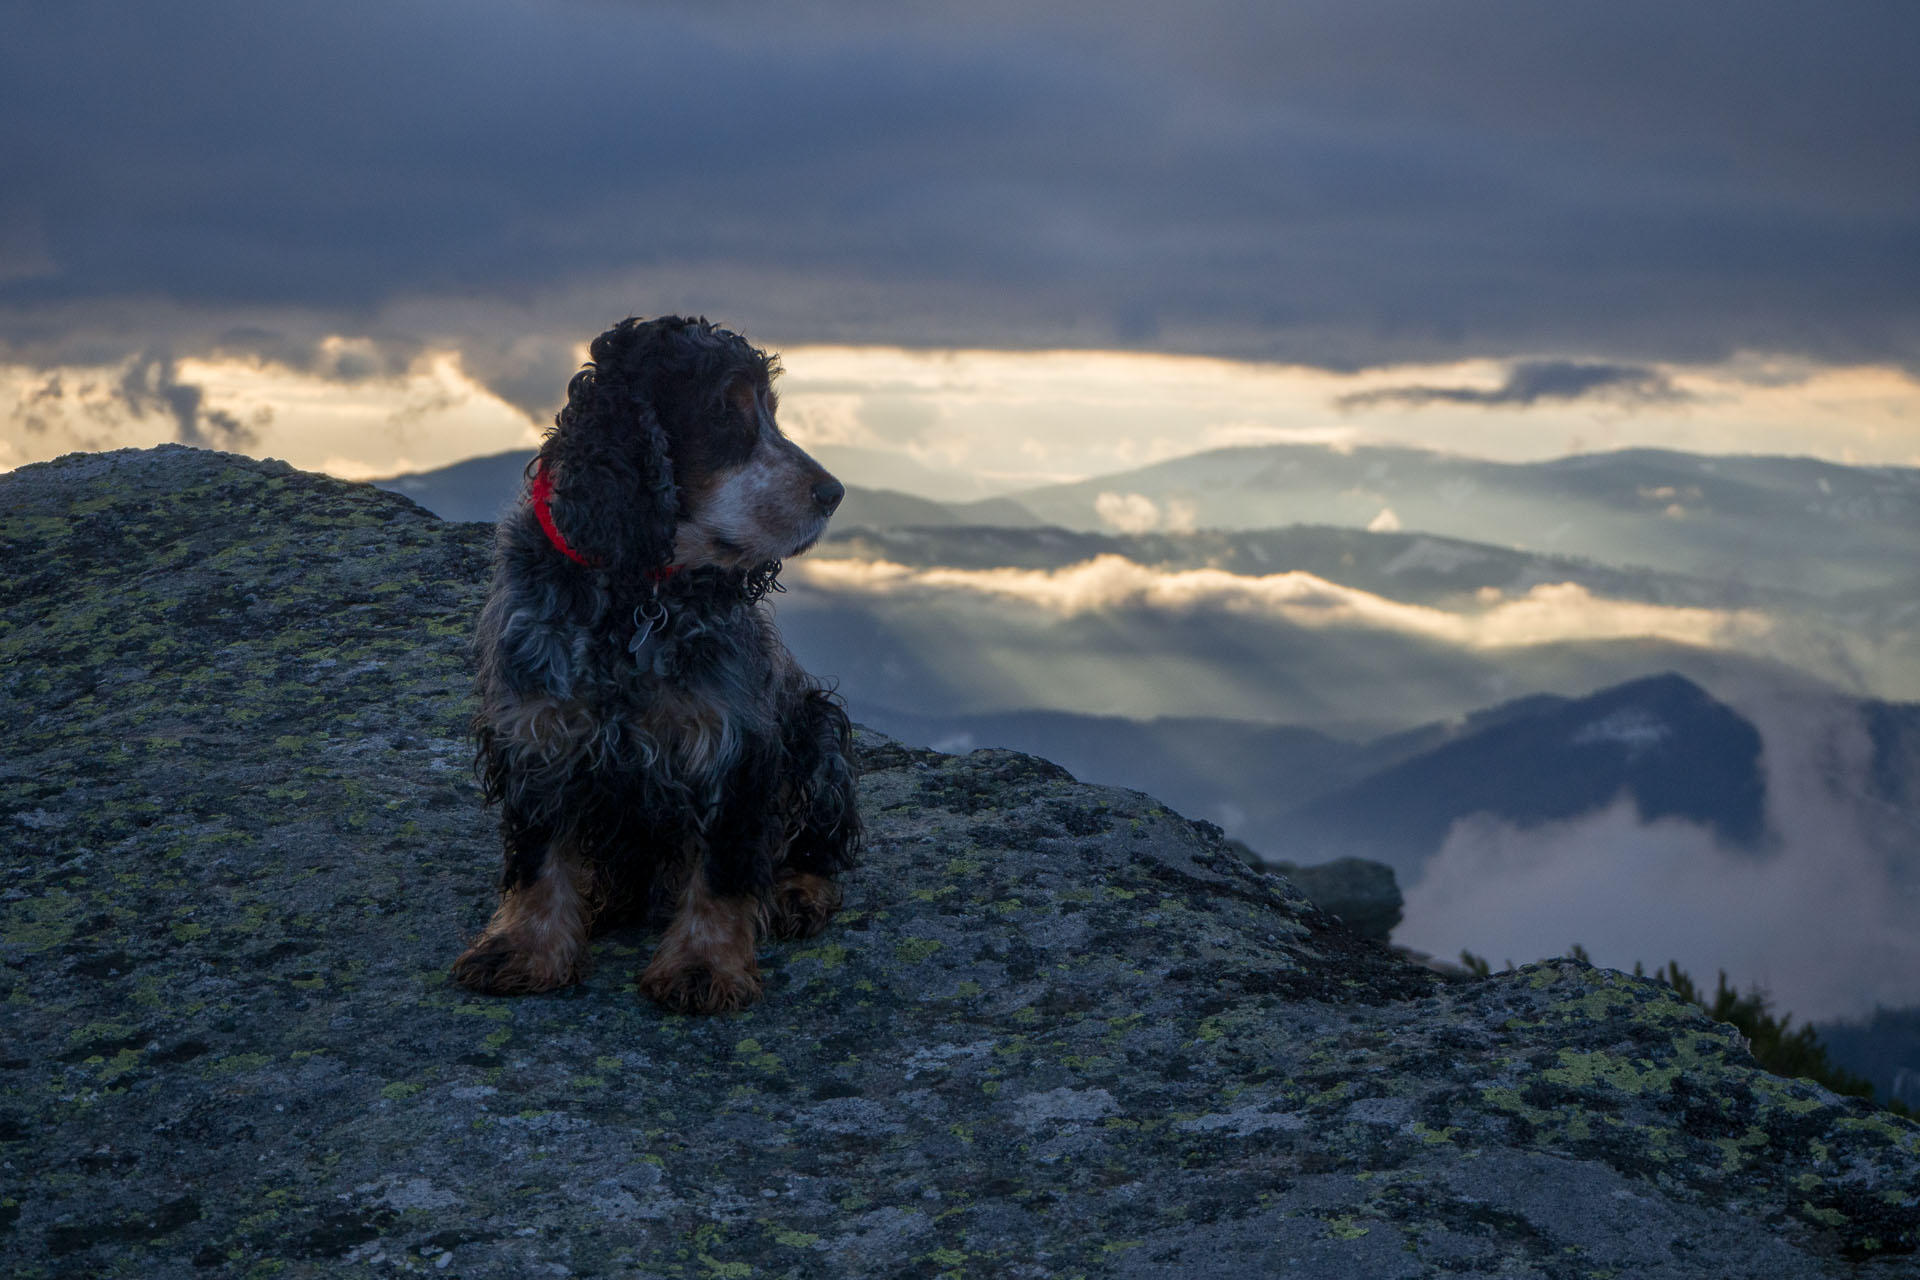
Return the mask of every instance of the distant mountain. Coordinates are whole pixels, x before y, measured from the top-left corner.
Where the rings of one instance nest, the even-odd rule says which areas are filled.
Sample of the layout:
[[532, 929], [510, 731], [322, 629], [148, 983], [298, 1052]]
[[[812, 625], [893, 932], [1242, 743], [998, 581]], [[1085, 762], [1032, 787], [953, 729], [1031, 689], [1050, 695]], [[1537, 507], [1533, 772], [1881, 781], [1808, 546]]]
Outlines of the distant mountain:
[[1536, 697], [1454, 738], [1302, 805], [1280, 821], [1285, 856], [1305, 863], [1352, 855], [1388, 863], [1408, 882], [1418, 879], [1422, 863], [1438, 850], [1454, 823], [1473, 814], [1489, 814], [1521, 828], [1572, 818], [1606, 806], [1624, 792], [1631, 795], [1644, 821], [1673, 816], [1710, 829], [1728, 846], [1754, 848], [1765, 830], [1765, 779], [1760, 767], [1761, 735], [1752, 723], [1680, 675], [1670, 673], [1633, 681], [1578, 699]]
[[[992, 745], [1045, 754], [1084, 780], [1150, 791], [1187, 813], [1216, 821], [1263, 856], [1310, 864], [1345, 856], [1387, 862], [1410, 882], [1460, 818], [1486, 813], [1521, 827], [1582, 816], [1630, 793], [1644, 820], [1674, 816], [1712, 830], [1726, 845], [1756, 849], [1764, 837], [1765, 785], [1760, 766], [1761, 736], [1753, 724], [1684, 677], [1670, 673], [1624, 683], [1577, 699], [1543, 694], [1505, 701], [1461, 717], [1357, 743], [1301, 727], [1195, 717], [1142, 720], [1051, 711], [929, 715], [853, 702], [855, 718], [911, 743], [954, 753]], [[1891, 802], [1920, 775], [1911, 752], [1920, 738], [1920, 707], [1862, 703], [1868, 722], [1899, 727], [1870, 765], [1867, 789], [1877, 802]]]
[[1532, 718], [1570, 703], [1570, 699], [1538, 694], [1478, 710], [1458, 721], [1436, 722], [1361, 744], [1303, 727], [1201, 717], [1163, 717], [1146, 720], [1042, 710], [931, 715], [868, 704], [856, 697], [849, 705], [856, 719], [911, 744], [956, 754], [984, 747], [1004, 747], [1046, 756], [1083, 780], [1151, 792], [1187, 814], [1210, 819], [1266, 858], [1298, 855], [1287, 820], [1299, 807], [1409, 759], [1503, 724]]
[[[1872, 700], [1862, 703], [1862, 717], [1871, 747], [1871, 764], [1866, 790], [1880, 803], [1920, 817], [1920, 704]], [[1920, 848], [1920, 831], [1916, 831], [1915, 844]]]
[[856, 719], [907, 742], [953, 753], [996, 745], [1042, 755], [1062, 765], [1082, 780], [1152, 792], [1185, 814], [1215, 821], [1262, 853], [1280, 854], [1270, 843], [1276, 819], [1296, 805], [1355, 776], [1371, 760], [1365, 748], [1310, 729], [1195, 717], [1142, 720], [1054, 711], [1031, 711], [935, 716], [868, 705], [855, 698], [851, 708]]
[[[1252, 576], [1298, 569], [1395, 600], [1444, 604], [1494, 587], [1515, 596], [1542, 582], [1574, 582], [1608, 598], [1711, 607], [1743, 607], [1779, 597], [1741, 582], [1650, 570], [1616, 568], [1571, 556], [1540, 554], [1454, 538], [1322, 526], [1128, 535], [1039, 526], [1034, 515], [1009, 498], [947, 505], [908, 493], [854, 487], [850, 491], [816, 555], [879, 559], [920, 567], [1057, 569], [1107, 553], [1168, 570], [1211, 568]], [[448, 467], [372, 481], [376, 487], [403, 494], [446, 520], [491, 521], [519, 494], [532, 451], [516, 451], [463, 461]]]
[[[1760, 852], [1769, 846], [1760, 727], [1680, 675], [1669, 673], [1623, 683], [1579, 698], [1537, 694], [1360, 743], [1297, 726], [1197, 717], [1138, 719], [1047, 710], [930, 715], [851, 700], [855, 718], [912, 744], [951, 752], [998, 746], [1047, 755], [1086, 781], [1149, 791], [1185, 813], [1214, 821], [1265, 858], [1313, 865], [1346, 856], [1386, 862], [1410, 885], [1459, 819], [1485, 813], [1521, 829], [1588, 815], [1627, 793], [1644, 819], [1677, 818], [1709, 830], [1726, 846]], [[1898, 821], [1920, 818], [1920, 706], [1840, 699], [1866, 729], [1872, 752], [1826, 782]], [[1920, 873], [1904, 865], [1893, 869], [1900, 884]]]
[[1615, 565], [1653, 565], [1670, 572], [1791, 589], [1827, 596], [1899, 590], [1911, 584], [1920, 536], [1920, 469], [1889, 467], [1850, 467], [1806, 458], [1710, 457], [1647, 448], [1569, 457], [1547, 462], [1508, 464], [1399, 447], [1278, 444], [1217, 450], [1072, 484], [1028, 490], [1010, 495], [1045, 522], [1087, 531], [1199, 528], [1256, 529], [1304, 523], [1425, 532], [1476, 542], [1587, 557]]
[[[788, 576], [800, 589], [780, 601], [793, 647], [808, 663], [839, 674], [859, 702], [931, 717], [1033, 708], [1140, 719], [1193, 717], [1291, 724], [1352, 739], [1460, 717], [1518, 690], [1578, 694], [1664, 668], [1706, 682], [1757, 664], [1788, 664], [1842, 688], [1911, 697], [1920, 665], [1920, 606], [1901, 590], [1914, 584], [1911, 547], [1903, 543], [1902, 589], [1825, 597], [1737, 576], [1682, 572], [1695, 524], [1662, 516], [1634, 515], [1671, 546], [1656, 568], [1635, 568], [1440, 534], [1317, 525], [1173, 532], [1030, 526], [1033, 514], [1003, 499], [951, 507], [905, 493], [853, 488], [821, 545]], [[1350, 621], [1323, 623], [1270, 610], [1209, 605], [1152, 607], [1121, 601], [1096, 609], [1058, 611], [1038, 600], [993, 596], [981, 582], [902, 592], [838, 591], [826, 574], [809, 582], [808, 571], [831, 560], [889, 561], [918, 569], [1061, 569], [1106, 555], [1166, 573], [1204, 569], [1251, 577], [1299, 571], [1388, 602], [1443, 611], [1470, 626], [1487, 609], [1545, 584], [1574, 584], [1597, 601], [1581, 611], [1604, 623], [1613, 601], [1744, 612], [1749, 621], [1717, 633], [1739, 653], [1654, 638], [1464, 643], [1415, 613], [1383, 611], [1362, 600]], [[1629, 478], [1641, 487], [1675, 469], [1730, 468], [1741, 492], [1803, 469], [1837, 501], [1861, 501], [1859, 483], [1902, 485], [1913, 472], [1836, 468], [1795, 459], [1704, 459], [1647, 451], [1509, 468], [1413, 451], [1280, 447], [1216, 452], [1170, 462], [1133, 475], [1204, 481], [1274, 513], [1273, 494], [1292, 493], [1300, 507], [1344, 498], [1336, 485], [1355, 478], [1387, 486], [1424, 473], [1462, 511], [1501, 499], [1482, 473], [1534, 493], [1557, 492], [1558, 509], [1582, 509], [1580, 493], [1612, 492], [1616, 508]], [[491, 520], [519, 489], [530, 453], [514, 452], [378, 482], [451, 519]], [[1847, 530], [1872, 555], [1894, 535], [1885, 521], [1862, 520]], [[1839, 544], [1829, 535], [1796, 549], [1816, 561]], [[1564, 617], [1565, 596], [1533, 609], [1536, 614]], [[1234, 514], [1225, 500], [1207, 513]]]
[[1029, 527], [1040, 522], [1016, 502], [999, 497], [958, 504], [944, 504], [910, 494], [883, 489], [872, 489], [848, 484], [847, 494], [829, 527], [832, 532], [899, 527], [934, 528], [985, 526]]
[[1015, 486], [991, 483], [973, 474], [932, 468], [897, 450], [844, 445], [807, 446], [811, 454], [845, 483], [869, 489], [884, 489], [915, 496], [949, 506], [963, 506], [1002, 495]]
[[1881, 1008], [1865, 1021], [1821, 1024], [1816, 1030], [1832, 1061], [1849, 1072], [1870, 1080], [1879, 1098], [1897, 1100], [1920, 1111], [1920, 1006], [1895, 1010]]
[[[403, 494], [444, 520], [492, 522], [515, 500], [525, 483], [525, 469], [534, 456], [533, 450], [522, 450], [475, 458], [430, 471], [405, 474], [371, 481], [375, 487]], [[904, 526], [938, 527], [969, 524], [1034, 525], [1038, 519], [1015, 502], [1000, 497], [949, 505], [908, 493], [851, 486], [835, 519], [834, 529]]]
[[[1386, 532], [1420, 532], [1474, 544], [1583, 558], [1618, 567], [1645, 565], [1679, 576], [1792, 590], [1857, 603], [1912, 600], [1915, 546], [1920, 546], [1920, 468], [1845, 466], [1801, 457], [1710, 457], [1647, 448], [1513, 465], [1401, 447], [1276, 444], [1209, 451], [1131, 471], [979, 501], [946, 504], [921, 496], [911, 477], [876, 488], [853, 488], [835, 530], [926, 525], [1056, 526], [1087, 533], [1166, 533], [1189, 529], [1249, 530], [1321, 525]], [[406, 495], [447, 519], [492, 520], [517, 491], [529, 452], [513, 452], [373, 482]], [[864, 452], [864, 472], [893, 477]]]
[[530, 449], [472, 458], [445, 467], [423, 472], [408, 473], [371, 481], [373, 487], [402, 494], [446, 521], [494, 521], [516, 498], [525, 482], [525, 468], [534, 456]]

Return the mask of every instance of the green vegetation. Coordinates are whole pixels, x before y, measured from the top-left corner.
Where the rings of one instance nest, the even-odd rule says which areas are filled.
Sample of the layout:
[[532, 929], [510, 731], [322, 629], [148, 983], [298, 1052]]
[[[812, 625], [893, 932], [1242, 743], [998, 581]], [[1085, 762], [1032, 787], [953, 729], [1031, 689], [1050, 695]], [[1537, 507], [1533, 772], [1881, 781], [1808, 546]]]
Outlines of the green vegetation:
[[[1754, 1058], [1766, 1070], [1777, 1075], [1810, 1079], [1839, 1094], [1874, 1099], [1873, 1084], [1831, 1062], [1812, 1025], [1792, 1029], [1792, 1014], [1771, 1012], [1765, 992], [1756, 987], [1743, 995], [1729, 984], [1725, 971], [1719, 972], [1716, 989], [1709, 995], [1672, 961], [1650, 975], [1705, 1010], [1715, 1020], [1733, 1025], [1748, 1039]], [[1917, 1117], [1913, 1110], [1895, 1099], [1879, 1102], [1886, 1109], [1908, 1117]], [[1642, 964], [1635, 963], [1635, 976], [1646, 976]]]
[[[1772, 1012], [1767, 994], [1756, 987], [1743, 996], [1729, 984], [1725, 971], [1719, 973], [1716, 989], [1709, 995], [1674, 960], [1650, 975], [1707, 1012], [1714, 1020], [1733, 1025], [1748, 1040], [1753, 1057], [1764, 1070], [1779, 1076], [1810, 1079], [1841, 1095], [1864, 1097], [1897, 1114], [1920, 1119], [1920, 1113], [1895, 1099], [1876, 1100], [1872, 1083], [1833, 1064], [1812, 1025], [1792, 1029], [1792, 1014]], [[1477, 977], [1489, 976], [1492, 967], [1488, 959], [1463, 950], [1458, 963]], [[1592, 959], [1584, 947], [1575, 943], [1568, 951], [1569, 957], [1591, 965]], [[1634, 976], [1648, 977], [1643, 964], [1635, 962]]]

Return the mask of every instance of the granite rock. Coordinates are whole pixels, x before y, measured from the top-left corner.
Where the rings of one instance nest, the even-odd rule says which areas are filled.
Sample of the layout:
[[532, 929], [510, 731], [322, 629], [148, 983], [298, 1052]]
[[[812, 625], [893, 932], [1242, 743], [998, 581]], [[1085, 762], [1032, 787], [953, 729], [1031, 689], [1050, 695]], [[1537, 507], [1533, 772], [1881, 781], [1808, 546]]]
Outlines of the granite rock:
[[1283, 860], [1269, 864], [1268, 868], [1290, 880], [1317, 906], [1338, 917], [1363, 936], [1386, 942], [1402, 920], [1404, 903], [1393, 868], [1385, 863], [1352, 857], [1345, 857], [1306, 866]]
[[634, 930], [596, 940], [597, 970], [578, 988], [541, 998], [486, 1000], [451, 985], [446, 967], [489, 911], [497, 852], [469, 772], [466, 640], [485, 577], [486, 529], [440, 522], [398, 496], [245, 459], [178, 448], [67, 458], [0, 476], [0, 1171], [0, 1270], [10, 1276], [1325, 1276], [1912, 1276], [1920, 1221], [1920, 1126], [1754, 1066], [1737, 1034], [1657, 984], [1566, 960], [1450, 983], [1333, 924], [1286, 880], [1244, 865], [1218, 836], [1138, 793], [1081, 785], [1047, 761], [998, 750], [946, 757], [860, 733], [871, 852], [848, 882], [848, 910], [818, 939], [765, 946], [766, 1000], [732, 1017], [666, 1016], [632, 989], [651, 939]]

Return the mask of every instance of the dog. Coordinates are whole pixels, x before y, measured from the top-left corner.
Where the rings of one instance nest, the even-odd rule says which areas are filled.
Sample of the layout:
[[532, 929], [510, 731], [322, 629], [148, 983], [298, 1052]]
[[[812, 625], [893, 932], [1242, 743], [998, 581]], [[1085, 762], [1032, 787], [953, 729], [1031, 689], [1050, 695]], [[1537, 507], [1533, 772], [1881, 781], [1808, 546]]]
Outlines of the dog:
[[641, 993], [674, 1012], [714, 1013], [743, 1008], [762, 996], [755, 950], [761, 935], [803, 938], [823, 930], [843, 900], [835, 877], [853, 865], [861, 844], [851, 726], [840, 700], [790, 657], [762, 600], [777, 584], [781, 561], [811, 548], [844, 496], [844, 486], [781, 432], [775, 418], [778, 360], [704, 318], [627, 319], [595, 340], [532, 464], [525, 493], [497, 525], [492, 582], [475, 635], [477, 770], [487, 804], [500, 806], [504, 856], [497, 911], [452, 967], [455, 981], [476, 992], [507, 996], [572, 985], [588, 972], [590, 934], [613, 923], [664, 922], [664, 936], [637, 981]]

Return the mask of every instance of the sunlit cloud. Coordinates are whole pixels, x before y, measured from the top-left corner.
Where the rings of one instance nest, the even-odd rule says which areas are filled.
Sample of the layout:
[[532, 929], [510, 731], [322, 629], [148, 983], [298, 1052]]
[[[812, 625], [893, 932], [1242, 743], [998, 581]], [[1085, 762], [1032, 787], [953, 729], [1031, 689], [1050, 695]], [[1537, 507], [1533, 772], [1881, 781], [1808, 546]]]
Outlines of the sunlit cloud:
[[809, 583], [828, 590], [898, 596], [914, 593], [967, 593], [1017, 602], [1063, 616], [1110, 610], [1139, 609], [1172, 612], [1219, 610], [1256, 614], [1311, 628], [1358, 628], [1395, 632], [1474, 650], [1490, 650], [1580, 640], [1651, 638], [1698, 646], [1732, 646], [1762, 642], [1773, 629], [1772, 619], [1757, 611], [1682, 607], [1605, 599], [1574, 583], [1539, 584], [1514, 599], [1502, 596], [1475, 612], [1457, 612], [1394, 601], [1300, 571], [1253, 577], [1210, 569], [1163, 571], [1112, 554], [1057, 570], [913, 568], [882, 560], [815, 560], [802, 562], [796, 571]]
[[928, 468], [987, 478], [997, 490], [1111, 474], [1211, 448], [1279, 443], [1408, 445], [1506, 461], [1538, 460], [1576, 452], [1643, 446], [1704, 452], [1807, 455], [1845, 462], [1920, 465], [1920, 382], [1893, 367], [1834, 368], [1750, 356], [1718, 367], [1628, 366], [1576, 361], [1477, 361], [1343, 373], [1310, 367], [1112, 352], [909, 351], [883, 348], [801, 347], [786, 351], [782, 420], [802, 444], [897, 452]]
[[1, 467], [7, 468], [65, 453], [176, 442], [282, 459], [298, 467], [356, 480], [449, 464], [468, 457], [533, 445], [539, 437], [526, 417], [472, 378], [452, 351], [425, 352], [399, 369], [386, 368], [372, 343], [335, 337], [319, 344], [315, 359], [305, 368], [243, 357], [179, 359], [149, 352], [116, 366], [45, 369], [0, 366]]
[[1757, 854], [1722, 848], [1707, 830], [1673, 818], [1643, 823], [1629, 798], [1576, 820], [1523, 829], [1482, 816], [1460, 821], [1407, 894], [1406, 918], [1394, 940], [1448, 958], [1464, 948], [1519, 964], [1585, 945], [1598, 963], [1620, 968], [1676, 961], [1709, 985], [1722, 968], [1739, 987], [1761, 986], [1798, 1019], [1849, 1017], [1920, 1002], [1920, 938], [1911, 925], [1920, 903], [1920, 870], [1895, 852], [1913, 848], [1909, 820], [1855, 793], [1870, 768], [1870, 744], [1856, 708], [1844, 702], [1748, 689], [1735, 691], [1729, 700], [1761, 730], [1771, 845]]
[[[1513, 462], [1636, 445], [1727, 452], [1802, 454], [1855, 463], [1920, 465], [1920, 382], [1893, 367], [1842, 368], [1751, 356], [1714, 367], [1648, 366], [1605, 378], [1578, 361], [1546, 366], [1488, 360], [1339, 372], [1300, 366], [1108, 351], [912, 350], [802, 345], [783, 350], [782, 423], [806, 447], [855, 451], [855, 461], [839, 463], [845, 480], [955, 499], [1116, 473], [1207, 449], [1272, 443], [1400, 444]], [[341, 457], [372, 474], [394, 474], [402, 457], [423, 468], [533, 443], [584, 352], [578, 336], [510, 335], [510, 317], [492, 318], [503, 330], [470, 356], [453, 346], [416, 347], [338, 333], [282, 351], [265, 332], [249, 351], [242, 332], [232, 354], [175, 359], [154, 351], [112, 365], [0, 366], [0, 467], [68, 451], [182, 439], [276, 456], [310, 468]], [[1663, 394], [1545, 394], [1576, 389], [1584, 381], [1594, 393], [1655, 385]], [[1181, 514], [1161, 510], [1150, 523], [1113, 527], [1182, 528]], [[1408, 388], [1462, 389], [1463, 395], [1409, 400]], [[905, 480], [889, 457], [925, 473]]]
[[1163, 512], [1160, 505], [1145, 494], [1104, 491], [1096, 496], [1095, 512], [1107, 526], [1125, 534], [1139, 534], [1165, 528], [1175, 532], [1190, 531], [1194, 526], [1194, 506], [1189, 502], [1169, 503], [1170, 510]]

